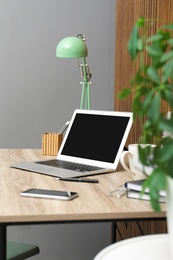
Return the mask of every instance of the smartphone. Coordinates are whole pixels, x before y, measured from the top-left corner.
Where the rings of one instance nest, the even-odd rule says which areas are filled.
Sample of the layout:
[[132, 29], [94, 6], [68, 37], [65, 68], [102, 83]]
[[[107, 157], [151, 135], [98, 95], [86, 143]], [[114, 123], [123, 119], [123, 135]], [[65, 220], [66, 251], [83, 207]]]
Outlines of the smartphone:
[[71, 200], [79, 196], [78, 195], [76, 192], [65, 191], [51, 190], [42, 189], [38, 189], [32, 188], [34, 189], [29, 189], [20, 193], [22, 197], [23, 196], [29, 197], [44, 198], [52, 199], [67, 200]]

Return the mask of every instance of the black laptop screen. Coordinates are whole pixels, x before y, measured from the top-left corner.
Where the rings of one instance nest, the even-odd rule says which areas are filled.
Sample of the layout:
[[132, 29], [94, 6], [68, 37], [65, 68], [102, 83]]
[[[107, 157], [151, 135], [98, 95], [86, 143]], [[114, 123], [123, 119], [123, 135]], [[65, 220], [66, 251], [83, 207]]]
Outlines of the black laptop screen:
[[100, 161], [104, 162], [113, 163], [120, 146], [122, 140], [127, 126], [130, 119], [130, 117], [122, 116], [99, 115], [85, 114], [76, 114], [75, 120], [74, 120], [72, 128], [71, 128], [65, 144], [61, 153], [63, 155], [65, 155]]

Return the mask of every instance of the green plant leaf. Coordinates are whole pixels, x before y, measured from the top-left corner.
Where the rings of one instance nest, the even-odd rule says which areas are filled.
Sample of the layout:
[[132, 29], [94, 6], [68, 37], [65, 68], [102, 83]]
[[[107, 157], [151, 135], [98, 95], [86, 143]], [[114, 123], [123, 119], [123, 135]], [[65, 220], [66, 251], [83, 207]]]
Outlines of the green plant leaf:
[[138, 28], [137, 26], [134, 26], [131, 33], [130, 38], [128, 42], [128, 50], [131, 56], [132, 60], [134, 60], [135, 59], [138, 52]]
[[[151, 83], [150, 79], [147, 77], [146, 73], [148, 66], [147, 67], [147, 68], [142, 69], [144, 70], [140, 69], [139, 69], [134, 78], [131, 82], [131, 85], [134, 86], [140, 86], [140, 90], [144, 90], [142, 89], [146, 88], [146, 85], [150, 85]], [[138, 88], [139, 90], [139, 87]]]
[[136, 94], [134, 97], [132, 107], [134, 120], [137, 116], [137, 115], [140, 116], [142, 116], [142, 104], [140, 99], [140, 95]]
[[167, 174], [171, 177], [173, 178], [173, 160], [171, 160], [168, 162], [167, 169]]
[[172, 38], [168, 40], [168, 42], [172, 47], [173, 45], [173, 38]]
[[170, 30], [166, 30], [162, 28], [160, 29], [158, 29], [160, 30], [156, 33], [162, 35], [163, 36], [162, 43], [163, 45], [163, 41], [164, 41], [168, 42], [166, 41], [170, 39]]
[[144, 48], [144, 44], [143, 39], [139, 38], [137, 44], [137, 50], [142, 51]]
[[161, 94], [163, 99], [167, 101], [170, 106], [173, 107], [173, 94], [172, 89], [168, 90], [170, 89], [166, 89], [162, 91]]
[[173, 58], [169, 60], [163, 67], [163, 71], [162, 82], [165, 83], [169, 78], [173, 76]]
[[168, 52], [163, 54], [160, 59], [161, 62], [165, 62], [171, 58], [173, 57], [173, 50], [172, 50]]
[[[160, 206], [158, 201], [159, 199], [159, 191], [164, 190], [165, 190], [166, 186], [166, 174], [163, 169], [159, 168], [155, 169], [151, 177], [150, 182], [149, 188], [150, 192], [152, 206], [155, 207], [156, 210], [160, 210]], [[159, 208], [158, 206], [159, 204]]]
[[161, 210], [159, 200], [159, 191], [161, 190], [165, 190], [166, 186], [166, 174], [164, 170], [160, 168], [156, 168], [143, 184], [143, 193], [145, 189], [145, 188], [149, 188], [150, 193], [150, 199], [151, 204], [155, 211], [159, 211]]
[[136, 25], [139, 27], [143, 27], [145, 23], [146, 19], [143, 17], [141, 17], [137, 20]]
[[164, 25], [163, 28], [171, 30], [173, 30], [173, 24], [169, 24], [171, 25]]
[[159, 123], [158, 127], [159, 125], [159, 127], [162, 131], [166, 131], [172, 133], [173, 133], [173, 120], [164, 119]]
[[140, 142], [143, 143], [152, 143], [153, 141], [153, 133], [152, 128], [153, 130], [153, 124], [150, 124], [152, 123], [148, 120], [147, 119], [143, 126], [142, 137], [141, 135]]
[[154, 90], [152, 89], [148, 89], [150, 90], [146, 89], [144, 95], [145, 93], [145, 98], [142, 105], [144, 113], [148, 110], [148, 108], [150, 105], [152, 101], [154, 93]]
[[163, 35], [161, 34], [157, 34], [153, 35], [146, 40], [146, 43], [152, 42], [156, 41], [161, 40], [163, 39]]
[[158, 47], [154, 46], [150, 45], [152, 46], [146, 46], [146, 49], [148, 53], [151, 57], [160, 57], [163, 53], [161, 48], [157, 46]]
[[168, 90], [172, 91], [170, 90], [173, 90], [173, 84], [165, 84], [165, 86]]
[[146, 166], [152, 165], [152, 161], [150, 160], [150, 156], [152, 153], [153, 149], [150, 145], [143, 147], [139, 144], [138, 149], [140, 161], [141, 161], [143, 165], [148, 165]]
[[150, 66], [147, 70], [147, 73], [150, 78], [155, 82], [158, 84], [160, 84], [160, 78], [158, 72], [158, 71], [154, 66]]
[[151, 101], [150, 105], [147, 110], [146, 113], [149, 119], [152, 123], [154, 123], [159, 119], [160, 115], [160, 93], [156, 93], [152, 100], [152, 103]]
[[118, 98], [121, 99], [123, 99], [130, 95], [132, 91], [128, 88], [124, 88], [121, 92], [121, 93], [118, 94]]
[[172, 154], [173, 140], [171, 138], [167, 137], [162, 141], [162, 147], [158, 150], [157, 154], [158, 160], [157, 160], [158, 162], [164, 164], [162, 163], [166, 163], [170, 160], [173, 160], [173, 152]]

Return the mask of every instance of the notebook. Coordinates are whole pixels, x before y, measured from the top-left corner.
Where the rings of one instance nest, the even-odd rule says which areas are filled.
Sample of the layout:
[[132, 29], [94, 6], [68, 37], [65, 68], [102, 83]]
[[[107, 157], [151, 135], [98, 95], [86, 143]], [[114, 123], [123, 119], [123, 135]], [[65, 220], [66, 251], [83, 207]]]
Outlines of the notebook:
[[[115, 171], [117, 167], [118, 163], [132, 124], [132, 112], [101, 111], [93, 110], [86, 110], [76, 109], [73, 114], [71, 120], [56, 158], [53, 160], [48, 160], [25, 162], [11, 165], [11, 167], [34, 172], [57, 177], [80, 177], [98, 174]], [[51, 166], [53, 162], [54, 166]]]
[[[138, 191], [132, 190], [127, 190], [126, 197], [127, 195], [127, 198], [139, 199], [144, 200], [150, 200], [150, 196], [149, 193], [146, 193], [142, 194]], [[166, 203], [166, 197], [164, 196], [159, 196], [159, 202]]]
[[[126, 182], [124, 186], [125, 186], [125, 189], [126, 187], [128, 191], [129, 189], [129, 195], [131, 195], [131, 197], [133, 193], [136, 197], [138, 192], [139, 195], [142, 190], [142, 187], [146, 179], [142, 179], [140, 180], [135, 180]], [[162, 190], [159, 192], [160, 196], [165, 197], [166, 197], [166, 191]], [[145, 191], [145, 196], [147, 192], [148, 194], [149, 192], [149, 188], [146, 188]]]

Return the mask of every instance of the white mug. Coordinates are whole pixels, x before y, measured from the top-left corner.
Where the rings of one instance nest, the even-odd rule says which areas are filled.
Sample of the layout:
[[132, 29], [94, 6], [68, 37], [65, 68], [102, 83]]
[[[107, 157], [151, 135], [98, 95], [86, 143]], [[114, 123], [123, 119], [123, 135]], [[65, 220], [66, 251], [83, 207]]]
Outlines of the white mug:
[[[139, 158], [138, 148], [139, 144], [133, 144], [129, 144], [128, 149], [128, 151], [126, 151], [122, 152], [120, 159], [121, 164], [125, 170], [131, 174], [133, 174], [134, 179], [142, 179], [146, 178], [146, 174], [149, 175], [150, 175], [153, 170], [153, 168], [145, 166], [144, 167]], [[157, 145], [149, 144], [140, 144], [143, 147], [148, 146], [148, 145], [154, 148]], [[144, 168], [145, 169], [145, 173], [144, 175]], [[127, 157], [128, 159], [128, 160], [126, 159]]]

